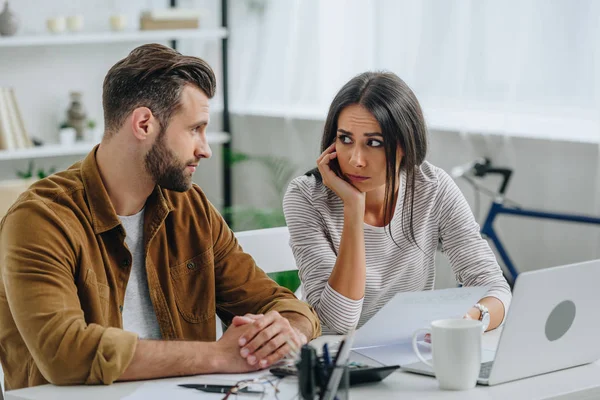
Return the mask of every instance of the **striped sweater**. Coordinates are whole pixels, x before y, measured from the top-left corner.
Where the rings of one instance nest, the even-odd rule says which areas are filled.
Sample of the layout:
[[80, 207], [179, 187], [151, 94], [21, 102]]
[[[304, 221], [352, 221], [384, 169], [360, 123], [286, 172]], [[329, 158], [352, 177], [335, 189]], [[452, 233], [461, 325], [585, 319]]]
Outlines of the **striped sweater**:
[[407, 239], [402, 229], [402, 203], [405, 181], [405, 173], [401, 174], [399, 193], [395, 212], [390, 225], [395, 242], [390, 237], [388, 228], [364, 225], [366, 264], [365, 298], [358, 300], [350, 299], [335, 291], [327, 282], [335, 264], [343, 229], [343, 201], [313, 176], [300, 176], [290, 183], [283, 202], [286, 221], [290, 232], [290, 244], [298, 266], [305, 298], [316, 310], [323, 325], [324, 333], [346, 333], [352, 326], [361, 327], [398, 292], [433, 290], [435, 278], [435, 256], [439, 241], [443, 251], [448, 257], [457, 281], [466, 286], [491, 286], [487, 295], [498, 298], [508, 311], [511, 297], [510, 289], [488, 244], [480, 235], [479, 227], [465, 198], [453, 180], [442, 170], [425, 161], [416, 172], [413, 224], [415, 237], [419, 247]]

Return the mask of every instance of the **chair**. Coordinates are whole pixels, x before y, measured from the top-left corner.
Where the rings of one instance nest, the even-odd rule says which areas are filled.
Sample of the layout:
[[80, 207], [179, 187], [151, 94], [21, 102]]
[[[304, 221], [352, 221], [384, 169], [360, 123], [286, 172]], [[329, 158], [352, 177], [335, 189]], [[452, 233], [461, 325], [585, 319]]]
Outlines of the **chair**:
[[[238, 242], [244, 251], [252, 256], [259, 268], [260, 268], [279, 284], [286, 287], [294, 292], [300, 300], [302, 295], [300, 282], [297, 271], [296, 264], [293, 254], [289, 245], [289, 232], [287, 227], [278, 227], [272, 228], [235, 232]], [[217, 339], [221, 336], [223, 327], [222, 324], [217, 323]]]
[[271, 228], [237, 232], [235, 234], [238, 242], [244, 251], [252, 256], [259, 267], [279, 284], [286, 287], [294, 292], [297, 297], [301, 298], [300, 283], [297, 273], [296, 263], [293, 254], [289, 245], [289, 232], [287, 227], [279, 227], [275, 228]]

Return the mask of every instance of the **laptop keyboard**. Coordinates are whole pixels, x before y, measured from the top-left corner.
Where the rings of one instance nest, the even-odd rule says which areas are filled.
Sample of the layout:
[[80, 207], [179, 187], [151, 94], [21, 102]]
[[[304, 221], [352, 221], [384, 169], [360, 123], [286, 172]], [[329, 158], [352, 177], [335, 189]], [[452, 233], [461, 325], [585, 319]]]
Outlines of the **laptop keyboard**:
[[480, 372], [479, 377], [482, 379], [488, 379], [490, 374], [491, 369], [493, 364], [493, 361], [488, 361], [490, 362], [485, 362], [481, 364]]

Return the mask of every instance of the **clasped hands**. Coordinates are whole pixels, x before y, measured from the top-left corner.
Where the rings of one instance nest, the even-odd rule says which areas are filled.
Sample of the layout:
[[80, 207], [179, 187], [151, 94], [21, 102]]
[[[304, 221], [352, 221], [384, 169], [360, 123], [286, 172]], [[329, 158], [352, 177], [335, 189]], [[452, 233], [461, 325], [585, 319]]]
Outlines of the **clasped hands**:
[[291, 322], [276, 311], [271, 311], [265, 314], [249, 314], [234, 317], [232, 321], [232, 326], [246, 328], [238, 339], [239, 351], [240, 356], [245, 359], [248, 365], [254, 368], [261, 369], [266, 368], [285, 357], [290, 353], [299, 351], [302, 345], [307, 344], [307, 337], [289, 323]]

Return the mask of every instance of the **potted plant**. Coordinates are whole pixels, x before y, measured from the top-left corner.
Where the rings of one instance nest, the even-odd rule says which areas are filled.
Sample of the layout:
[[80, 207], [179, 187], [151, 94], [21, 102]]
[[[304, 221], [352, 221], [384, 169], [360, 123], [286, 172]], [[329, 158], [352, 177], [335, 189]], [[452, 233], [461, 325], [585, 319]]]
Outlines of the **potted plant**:
[[87, 133], [86, 137], [87, 141], [94, 143], [98, 143], [102, 140], [103, 132], [99, 129], [98, 128], [96, 121], [92, 119], [91, 119], [87, 121]]
[[76, 131], [69, 123], [65, 121], [59, 127], [59, 143], [64, 146], [70, 146], [74, 144], [76, 140]]
[[[289, 183], [298, 173], [298, 166], [291, 162], [288, 158], [269, 155], [252, 155], [240, 152], [227, 151], [224, 155], [229, 165], [233, 166], [245, 163], [256, 163], [262, 166], [267, 173], [268, 181], [273, 190], [271, 199], [267, 198], [265, 202], [268, 206], [262, 208], [246, 206], [236, 206], [225, 209], [224, 214], [231, 223], [233, 230], [240, 231], [285, 226], [286, 222], [283, 210], [283, 198]], [[300, 285], [300, 281], [297, 269], [267, 274], [279, 284], [295, 292]]]

